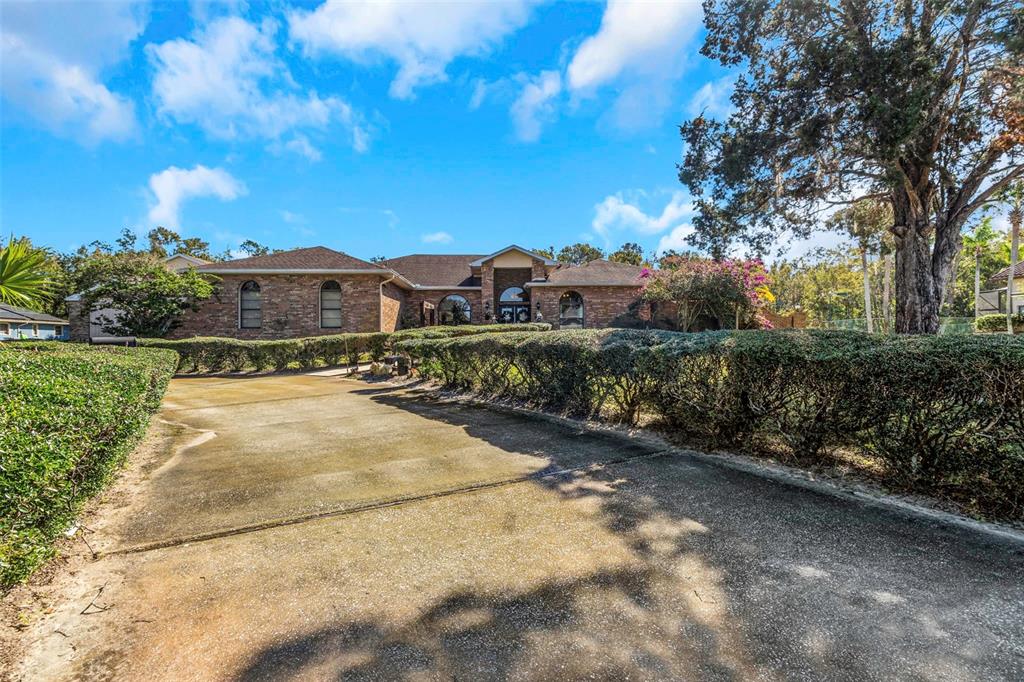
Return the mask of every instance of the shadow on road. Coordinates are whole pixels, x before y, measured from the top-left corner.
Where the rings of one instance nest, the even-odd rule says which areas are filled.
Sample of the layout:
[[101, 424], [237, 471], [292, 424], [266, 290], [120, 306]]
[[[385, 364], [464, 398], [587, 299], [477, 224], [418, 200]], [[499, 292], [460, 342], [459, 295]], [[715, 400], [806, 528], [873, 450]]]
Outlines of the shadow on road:
[[[569, 427], [470, 406], [443, 404], [404, 391], [368, 391], [372, 400], [463, 428], [468, 434], [512, 453], [549, 457], [553, 463], [584, 447], [596, 465], [584, 471], [538, 477], [517, 485], [538, 486], [589, 511], [594, 526], [625, 544], [632, 556], [627, 565], [578, 577], [520, 584], [513, 580], [500, 592], [455, 591], [410, 618], [397, 623], [384, 614], [376, 621], [344, 622], [275, 644], [255, 656], [237, 679], [457, 679], [1012, 679], [1020, 670], [1024, 648], [1024, 562], [1020, 548], [961, 530], [938, 526], [852, 501], [823, 495], [681, 457], [647, 458], [601, 465], [632, 446], [613, 436], [583, 435]], [[560, 549], [569, 555], [578, 549], [568, 544]]]

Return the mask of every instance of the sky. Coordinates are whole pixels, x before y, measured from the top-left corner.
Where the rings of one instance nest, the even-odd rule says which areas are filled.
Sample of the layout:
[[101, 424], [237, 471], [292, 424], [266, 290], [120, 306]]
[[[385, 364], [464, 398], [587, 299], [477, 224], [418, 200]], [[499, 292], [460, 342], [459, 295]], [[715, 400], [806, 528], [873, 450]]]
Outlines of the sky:
[[725, 115], [734, 74], [698, 54], [703, 37], [701, 3], [539, 3], [517, 0], [473, 3], [225, 2], [18, 2], [0, 2], [0, 136], [0, 230], [64, 252], [96, 240], [113, 242], [124, 227], [141, 235], [159, 225], [209, 241], [214, 252], [233, 251], [247, 238], [280, 249], [321, 244], [363, 258], [421, 253], [490, 253], [511, 243], [536, 248], [586, 241], [612, 251], [624, 242], [639, 242], [647, 251], [686, 248], [693, 208], [675, 170], [683, 152], [677, 126], [694, 114]]

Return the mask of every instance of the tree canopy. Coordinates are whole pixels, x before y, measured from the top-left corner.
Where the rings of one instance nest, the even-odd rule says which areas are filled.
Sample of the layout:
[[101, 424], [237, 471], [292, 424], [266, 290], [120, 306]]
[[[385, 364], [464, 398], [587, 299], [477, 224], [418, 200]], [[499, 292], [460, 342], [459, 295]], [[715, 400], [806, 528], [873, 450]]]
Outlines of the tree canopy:
[[609, 255], [608, 259], [609, 261], [639, 266], [643, 264], [644, 260], [642, 247], [638, 243], [627, 242], [621, 246], [618, 250]]
[[560, 262], [575, 265], [580, 265], [595, 260], [603, 258], [604, 254], [602, 250], [589, 244], [583, 243], [577, 243], [572, 245], [564, 247], [557, 253], [557, 260]]
[[752, 2], [745, 0], [708, 0], [705, 4], [706, 39], [701, 54], [741, 71], [732, 96], [733, 113], [723, 122], [700, 115], [680, 127], [688, 149], [678, 175], [697, 201], [695, 244], [721, 256], [737, 240], [763, 253], [783, 235], [806, 237], [829, 209], [866, 196], [889, 202], [894, 213], [890, 229], [896, 240], [897, 331], [934, 332], [938, 327], [938, 311], [960, 247], [960, 231], [969, 217], [1024, 171], [1024, 5], [1008, 0], [843, 0]]
[[178, 273], [168, 270], [158, 258], [149, 253], [121, 252], [110, 254], [96, 254], [85, 261], [79, 273], [79, 282], [92, 284], [83, 293], [83, 310], [112, 308], [121, 312], [115, 317], [106, 317], [99, 320], [105, 331], [114, 335], [163, 336], [177, 325], [183, 311], [197, 309], [198, 303], [212, 295], [213, 285], [209, 276], [204, 276], [190, 267]]

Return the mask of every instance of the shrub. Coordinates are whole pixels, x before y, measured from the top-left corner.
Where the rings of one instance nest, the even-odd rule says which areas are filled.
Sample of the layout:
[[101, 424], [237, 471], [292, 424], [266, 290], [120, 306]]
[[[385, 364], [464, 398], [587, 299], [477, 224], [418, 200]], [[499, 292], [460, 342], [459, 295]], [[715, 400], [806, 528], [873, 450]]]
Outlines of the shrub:
[[151, 413], [156, 410], [177, 362], [174, 354], [165, 350], [78, 346], [51, 342], [0, 346], [0, 523], [0, 585], [7, 587], [25, 578], [35, 567], [52, 553], [52, 541], [70, 525], [84, 501], [101, 489], [144, 432]]
[[564, 412], [635, 424], [646, 415], [680, 438], [704, 445], [780, 454], [800, 463], [815, 463], [834, 456], [837, 447], [878, 463], [883, 480], [896, 488], [937, 494], [977, 513], [1020, 519], [1024, 511], [1024, 340], [1007, 336], [882, 337], [858, 332], [815, 330], [712, 332], [696, 334], [624, 330], [587, 330], [529, 334], [482, 335], [462, 338], [404, 340], [396, 346], [419, 363], [419, 371], [449, 388], [518, 401]]
[[[1005, 314], [990, 314], [977, 317], [975, 321], [975, 330], [979, 332], [992, 333], [1006, 332], [1007, 328], [1007, 319]], [[1012, 314], [1014, 333], [1024, 333], [1024, 314], [1020, 313]]]
[[398, 341], [413, 339], [434, 339], [458, 337], [491, 332], [546, 331], [551, 325], [536, 323], [513, 325], [474, 325], [429, 327], [389, 333], [348, 333], [272, 341], [256, 340], [243, 340], [221, 337], [196, 337], [182, 340], [142, 339], [140, 343], [145, 347], [172, 349], [179, 354], [179, 371], [216, 373], [221, 371], [262, 370], [268, 369], [283, 370], [294, 365], [306, 369], [322, 365], [355, 364], [364, 359], [381, 360]]

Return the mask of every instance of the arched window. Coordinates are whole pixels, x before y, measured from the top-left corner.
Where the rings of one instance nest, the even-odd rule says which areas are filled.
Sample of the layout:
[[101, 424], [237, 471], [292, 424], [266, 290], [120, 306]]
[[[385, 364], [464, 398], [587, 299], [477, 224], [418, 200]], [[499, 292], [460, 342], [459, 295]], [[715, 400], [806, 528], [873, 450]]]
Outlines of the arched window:
[[501, 303], [521, 303], [527, 300], [525, 291], [519, 287], [510, 287], [503, 291], [499, 299]]
[[239, 320], [240, 328], [260, 328], [262, 323], [261, 304], [261, 293], [260, 286], [254, 281], [247, 281], [241, 286], [239, 294]]
[[561, 297], [559, 303], [559, 328], [580, 328], [584, 327], [584, 304], [582, 296], [576, 292], [572, 291], [567, 291]]
[[320, 324], [321, 328], [341, 328], [342, 324], [342, 312], [341, 308], [342, 296], [341, 286], [338, 282], [331, 280], [323, 283], [320, 289]]
[[471, 307], [467, 299], [460, 295], [451, 294], [445, 297], [438, 306], [438, 310], [439, 320], [441, 324], [455, 325], [460, 324], [468, 324], [471, 320]]

